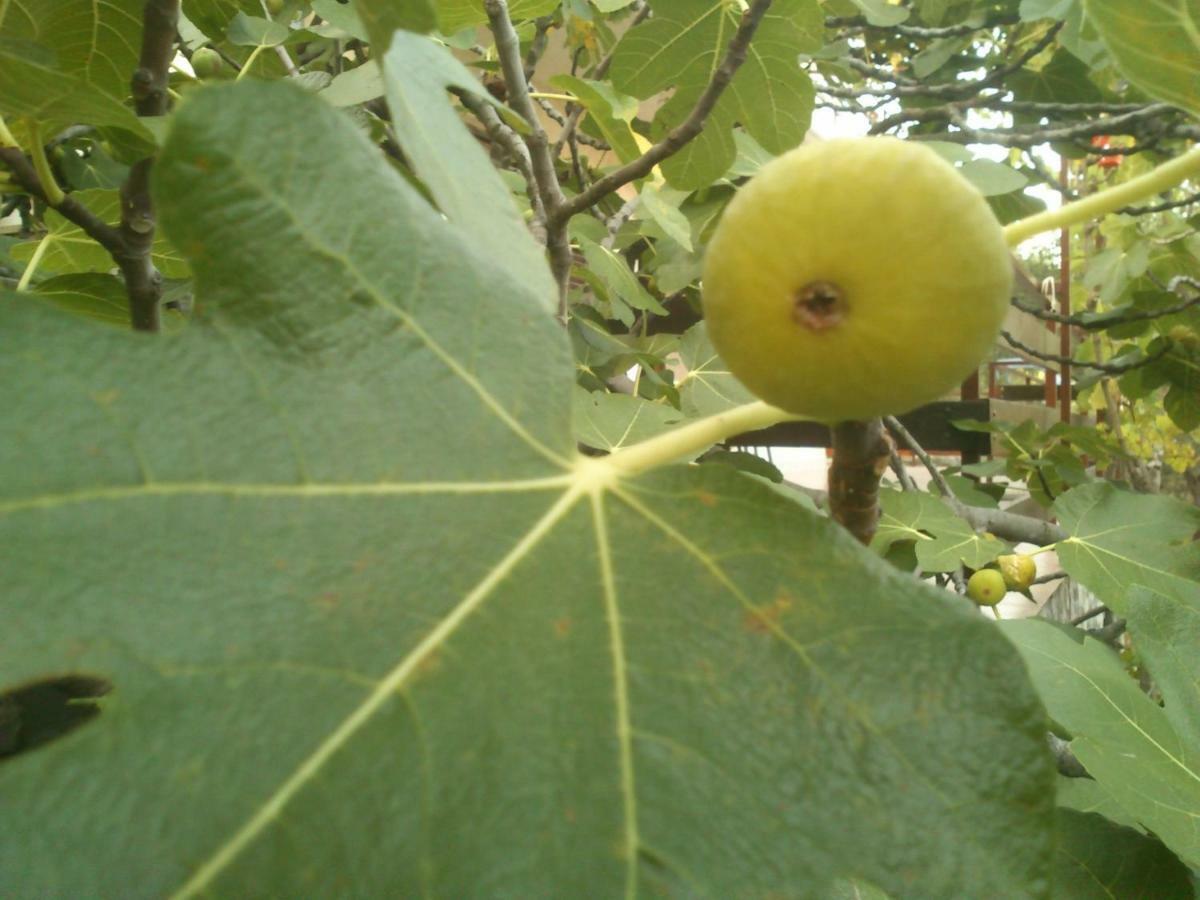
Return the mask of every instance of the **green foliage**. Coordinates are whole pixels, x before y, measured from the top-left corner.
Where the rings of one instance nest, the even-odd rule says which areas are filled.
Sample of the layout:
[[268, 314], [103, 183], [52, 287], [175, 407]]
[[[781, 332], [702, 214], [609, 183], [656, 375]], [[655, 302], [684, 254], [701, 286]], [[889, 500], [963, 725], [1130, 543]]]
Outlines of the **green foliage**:
[[[680, 438], [755, 408], [698, 323], [701, 259], [726, 202], [768, 160], [806, 138], [816, 104], [871, 111], [876, 125], [929, 143], [981, 191], [1005, 223], [1031, 214], [1049, 163], [1021, 135], [1047, 130], [1072, 163], [1071, 187], [1086, 195], [1150, 170], [1150, 151], [1102, 167], [1087, 142], [1100, 115], [1116, 146], [1176, 154], [1193, 125], [1180, 110], [1145, 110], [1147, 95], [1197, 112], [1194, 2], [775, 0], [698, 138], [562, 225], [570, 257], [551, 273], [538, 175], [572, 198], [685, 120], [725, 56], [745, 5], [694, 0], [512, 0], [508, 8], [538, 100], [531, 114], [504, 84], [483, 0], [285, 0], [186, 0], [179, 47], [221, 55], [230, 84], [206, 85], [172, 70], [170, 116], [138, 119], [129, 94], [142, 42], [143, 1], [0, 0], [0, 143], [42, 141], [55, 180], [100, 223], [120, 230], [134, 164], [153, 154], [154, 263], [171, 306], [158, 339], [126, 333], [128, 291], [111, 250], [15, 182], [0, 159], [0, 199], [21, 237], [1, 239], [0, 317], [0, 831], [0, 879], [5, 897], [395, 894], [453, 896], [1194, 897], [1186, 867], [1200, 868], [1200, 564], [1196, 507], [1115, 487], [1103, 469], [1156, 455], [1186, 474], [1200, 456], [1200, 306], [1175, 311], [1200, 271], [1194, 204], [1147, 214], [1130, 208], [1076, 235], [1072, 305], [1088, 336], [1073, 350], [1081, 361], [1149, 362], [1115, 378], [1075, 369], [1080, 411], [1116, 396], [1122, 429], [976, 422], [997, 437], [1001, 458], [947, 471], [962, 517], [933, 493], [883, 490], [881, 524], [869, 550], [848, 535], [728, 430]], [[1027, 490], [1067, 534], [1054, 548], [1067, 575], [1127, 621], [1123, 652], [1045, 621], [993, 623], [930, 576], [989, 566], [1018, 539], [970, 525]], [[60, 703], [55, 729], [22, 697], [76, 679], [110, 688]], [[1056, 778], [1044, 740], [1053, 727], [1093, 778]], [[1008, 147], [1008, 155], [968, 150], [963, 125]], [[1000, 81], [971, 87], [1038, 46], [1056, 20], [1063, 28]], [[578, 140], [557, 142], [559, 119], [576, 114]]]
[[[702, 135], [662, 165], [665, 176], [674, 187], [693, 189], [706, 187], [726, 172], [737, 156], [731, 128], [737, 122], [767, 149], [777, 154], [797, 145], [808, 129], [813, 99], [812, 81], [795, 65], [796, 54], [820, 48], [821, 10], [815, 0], [778, 0], [766, 14], [749, 57], [717, 104]], [[655, 117], [655, 129], [661, 133], [682, 122], [704, 90], [737, 25], [740, 13], [736, 4], [713, 3], [708, 0], [679, 0], [656, 3], [656, 16], [631, 31], [620, 41], [612, 65], [612, 82], [619, 91], [644, 99], [669, 88], [674, 92]]]
[[[1196, 831], [1192, 811], [1200, 807], [1200, 750], [1176, 729], [1167, 713], [1146, 696], [1124, 670], [1115, 652], [1094, 638], [1083, 638], [1049, 622], [1029, 619], [1002, 622], [1000, 627], [1022, 653], [1052, 719], [1071, 737], [1070, 748], [1100, 786], [1119, 804], [1193, 868], [1200, 864], [1200, 837]], [[1199, 698], [1193, 688], [1191, 696], [1183, 700], [1192, 707], [1186, 714], [1193, 715]]]

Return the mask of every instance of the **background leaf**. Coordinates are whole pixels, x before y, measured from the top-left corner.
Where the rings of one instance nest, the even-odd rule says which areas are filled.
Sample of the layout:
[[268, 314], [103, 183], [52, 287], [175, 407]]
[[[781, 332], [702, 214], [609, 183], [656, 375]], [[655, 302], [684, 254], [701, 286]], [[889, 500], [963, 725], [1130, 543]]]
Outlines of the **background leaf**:
[[1120, 490], [1107, 482], [1078, 486], [1057, 499], [1054, 508], [1061, 525], [1070, 536], [1057, 544], [1056, 551], [1063, 568], [1087, 587], [1118, 613], [1124, 613], [1126, 590], [1135, 583], [1172, 593], [1180, 578], [1195, 581], [1200, 579], [1200, 558], [1191, 537], [1200, 527], [1200, 510], [1166, 496], [1141, 495]]
[[1121, 72], [1139, 88], [1154, 97], [1200, 116], [1200, 5], [1194, 0], [1155, 0], [1143, 3], [1131, 3], [1126, 0], [1084, 0], [1084, 7], [1089, 21], [1094, 25]]
[[1195, 896], [1189, 870], [1156, 839], [1117, 825], [1097, 815], [1061, 809], [1058, 816], [1059, 843], [1056, 852], [1055, 897], [1064, 900], [1109, 900], [1113, 898], [1153, 897], [1157, 900], [1191, 900]]
[[1006, 620], [999, 625], [1021, 652], [1051, 717], [1071, 734], [1071, 749], [1093, 778], [1126, 810], [1193, 868], [1200, 859], [1200, 834], [1194, 813], [1200, 809], [1200, 751], [1174, 729], [1163, 712], [1125, 671], [1115, 653], [1103, 643], [1039, 619]]
[[725, 363], [720, 359], [708, 338], [703, 322], [689, 328], [680, 341], [679, 356], [687, 371], [677, 382], [682, 408], [691, 418], [714, 414], [754, 400], [753, 395], [729, 372]]
[[419, 177], [429, 189], [442, 211], [477, 241], [483, 252], [531, 285], [539, 293], [547, 310], [557, 308], [557, 292], [545, 260], [544, 249], [533, 240], [514, 203], [510, 192], [449, 103], [446, 90], [450, 86], [475, 93], [492, 102], [477, 80], [444, 48], [427, 38], [406, 32], [397, 32], [383, 62], [384, 82], [396, 134]]
[[[807, 75], [800, 69], [796, 54], [821, 48], [824, 18], [815, 0], [777, 0], [764, 17], [749, 48], [747, 58], [716, 105], [702, 134], [662, 164], [662, 170], [671, 186], [689, 189], [705, 188], [727, 171], [737, 156], [731, 128], [737, 122], [767, 150], [778, 154], [797, 145], [807, 132], [813, 104], [813, 87]], [[656, 3], [654, 18], [628, 31], [616, 48], [610, 75], [616, 89], [643, 99], [669, 88], [675, 92], [655, 117], [656, 132], [664, 132], [684, 120], [707, 85], [737, 27], [741, 12], [736, 5], [695, 0]]]
[[993, 537], [975, 532], [971, 525], [954, 514], [939, 497], [924, 493], [884, 490], [880, 494], [881, 519], [872, 546], [883, 554], [894, 542], [914, 541], [917, 559], [925, 572], [951, 572], [963, 564], [975, 569], [981, 568], [1007, 550], [1007, 545]]
[[1138, 586], [1132, 588], [1127, 599], [1128, 626], [1135, 639], [1135, 647], [1148, 666], [1162, 695], [1167, 716], [1177, 731], [1194, 747], [1200, 747], [1200, 585], [1192, 582], [1178, 584], [1174, 597]]
[[[15, 260], [29, 261], [42, 243], [47, 245], [42, 251], [40, 267], [62, 274], [85, 272], [107, 273], [116, 268], [112, 256], [77, 226], [53, 210], [47, 210], [44, 218], [49, 230], [42, 238], [18, 244], [10, 253]], [[120, 221], [120, 200], [118, 191], [93, 189], [74, 192], [76, 198], [102, 220], [114, 224]], [[157, 234], [152, 249], [152, 260], [161, 273], [167, 278], [184, 278], [189, 274], [187, 263], [162, 234]]]

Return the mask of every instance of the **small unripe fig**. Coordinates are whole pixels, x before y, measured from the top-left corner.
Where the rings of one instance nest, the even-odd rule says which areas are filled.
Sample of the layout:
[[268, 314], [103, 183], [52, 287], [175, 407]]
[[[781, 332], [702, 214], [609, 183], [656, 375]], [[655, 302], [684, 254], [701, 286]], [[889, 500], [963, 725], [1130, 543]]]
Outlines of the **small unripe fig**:
[[1010, 555], [1002, 555], [997, 558], [997, 564], [1008, 590], [1021, 591], [1027, 590], [1037, 576], [1036, 563], [1032, 557], [1022, 554], [1014, 554]]
[[265, 5], [268, 12], [271, 16], [278, 15], [283, 9], [285, 4], [285, 0], [265, 0]]
[[196, 50], [192, 55], [190, 62], [195, 75], [201, 79], [213, 79], [222, 78], [226, 73], [226, 64], [218, 52], [210, 47], [203, 47]]
[[976, 571], [970, 578], [967, 585], [967, 595], [977, 604], [983, 606], [995, 606], [1003, 599], [1007, 591], [1007, 587], [1003, 576], [998, 570], [987, 568]]
[[1186, 325], [1180, 324], [1171, 327], [1168, 333], [1168, 337], [1173, 341], [1189, 349], [1195, 349], [1200, 347], [1200, 335], [1195, 331]]
[[762, 400], [796, 414], [827, 423], [902, 413], [938, 399], [961, 382], [989, 355], [1009, 306], [1013, 267], [1001, 227], [982, 195], [954, 167], [922, 144], [886, 137], [824, 140], [799, 147], [765, 164], [728, 204], [706, 252], [702, 287], [704, 314], [711, 342], [734, 375]]

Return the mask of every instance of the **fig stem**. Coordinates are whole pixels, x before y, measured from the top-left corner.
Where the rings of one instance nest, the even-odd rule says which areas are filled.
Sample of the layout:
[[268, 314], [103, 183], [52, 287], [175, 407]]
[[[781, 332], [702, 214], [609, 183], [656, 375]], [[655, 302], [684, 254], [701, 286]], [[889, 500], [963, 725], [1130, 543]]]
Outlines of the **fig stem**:
[[602, 461], [619, 475], [634, 475], [700, 452], [729, 437], [748, 431], [758, 430], [785, 421], [796, 421], [804, 418], [789, 413], [760, 401], [747, 404], [701, 419], [637, 444], [616, 451]]
[[1007, 245], [1014, 247], [1037, 234], [1090, 221], [1111, 213], [1123, 207], [1156, 195], [1194, 175], [1200, 174], [1200, 146], [1160, 166], [1123, 184], [1113, 186], [1065, 205], [1055, 210], [1048, 210], [1013, 222], [1003, 229]]

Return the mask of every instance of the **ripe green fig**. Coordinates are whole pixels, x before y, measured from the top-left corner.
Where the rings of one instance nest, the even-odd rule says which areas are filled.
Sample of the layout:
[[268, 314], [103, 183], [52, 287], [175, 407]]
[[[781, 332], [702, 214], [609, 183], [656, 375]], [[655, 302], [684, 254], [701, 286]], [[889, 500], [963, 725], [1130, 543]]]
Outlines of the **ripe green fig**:
[[192, 55], [190, 62], [196, 77], [202, 79], [220, 79], [228, 74], [226, 63], [217, 51], [209, 47], [203, 47], [196, 50]]
[[1006, 585], [1010, 591], [1026, 591], [1037, 576], [1037, 567], [1033, 558], [1023, 554], [1014, 554], [1010, 555], [1002, 555], [997, 558], [997, 565]]
[[995, 606], [1003, 599], [1007, 591], [1007, 587], [1003, 576], [998, 570], [988, 568], [979, 570], [972, 574], [967, 585], [967, 595], [977, 604], [983, 606]]
[[988, 356], [1008, 309], [1013, 270], [1002, 229], [982, 195], [946, 161], [921, 144], [884, 137], [821, 141], [801, 146], [769, 162], [729, 203], [708, 247], [703, 272], [703, 308], [711, 341], [734, 375], [764, 401], [801, 416], [831, 422], [902, 413], [939, 398], [957, 385]]

